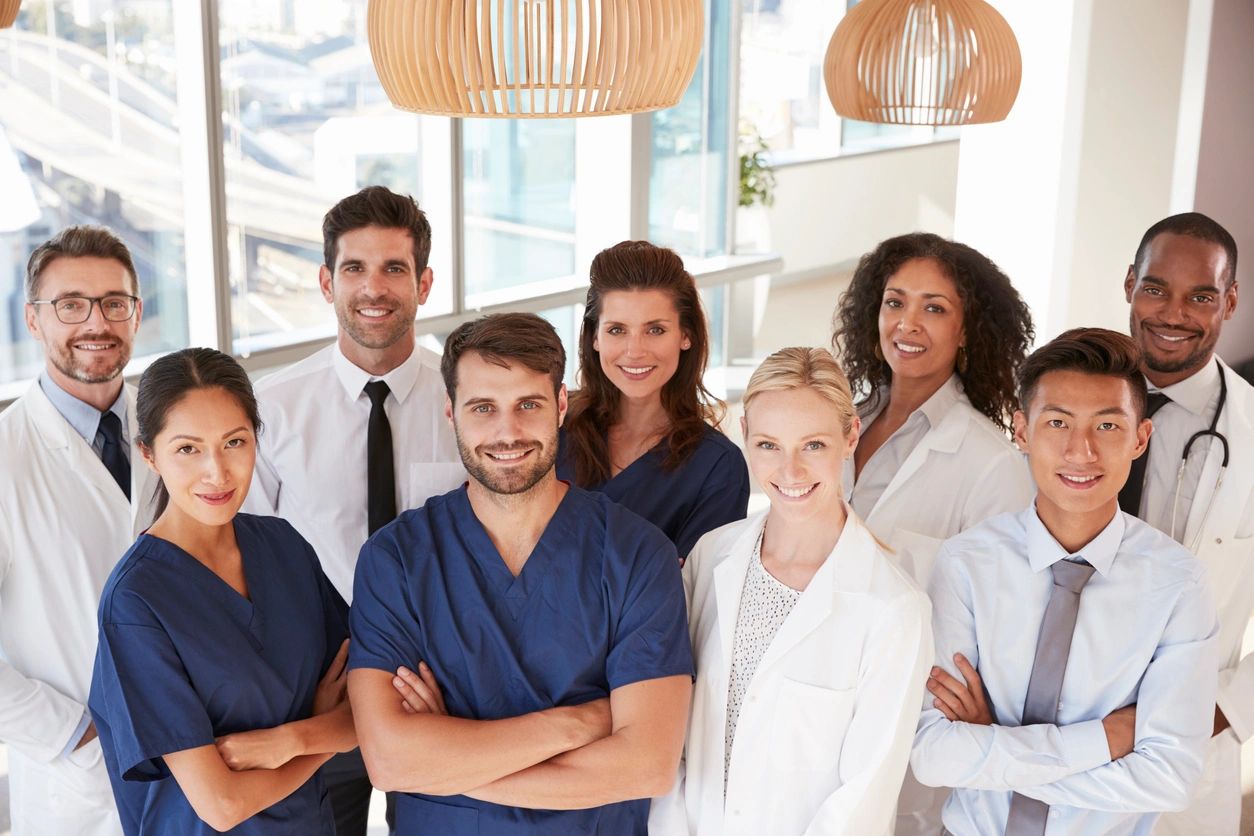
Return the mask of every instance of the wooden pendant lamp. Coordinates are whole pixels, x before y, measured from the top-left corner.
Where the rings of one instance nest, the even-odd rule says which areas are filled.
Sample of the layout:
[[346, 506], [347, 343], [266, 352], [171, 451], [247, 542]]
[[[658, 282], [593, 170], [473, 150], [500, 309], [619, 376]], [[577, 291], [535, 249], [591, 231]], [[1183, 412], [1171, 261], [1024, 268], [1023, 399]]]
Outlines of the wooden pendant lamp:
[[633, 113], [667, 108], [676, 104], [693, 78], [704, 39], [704, 0], [370, 0], [367, 20], [371, 52], [378, 76], [393, 105], [404, 110], [458, 117], [525, 117], [546, 118]]
[[1005, 19], [984, 0], [863, 0], [847, 13], [834, 33], [825, 56], [824, 75], [829, 97], [840, 116], [869, 122], [924, 125], [960, 125], [998, 121], [1006, 118], [1018, 94], [1021, 76], [1021, 58], [1017, 40]]
[[20, 6], [20, 0], [0, 0], [0, 28], [7, 28], [13, 25], [17, 17]]

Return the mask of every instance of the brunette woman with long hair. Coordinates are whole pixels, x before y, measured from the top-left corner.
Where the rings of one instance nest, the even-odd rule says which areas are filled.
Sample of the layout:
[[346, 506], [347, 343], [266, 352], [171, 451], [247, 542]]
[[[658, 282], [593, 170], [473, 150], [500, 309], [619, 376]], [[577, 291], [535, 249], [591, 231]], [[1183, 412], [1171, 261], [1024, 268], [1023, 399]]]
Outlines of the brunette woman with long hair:
[[682, 560], [703, 533], [745, 516], [749, 492], [748, 472], [741, 452], [718, 428], [726, 407], [703, 386], [709, 351], [708, 327], [696, 284], [676, 252], [641, 241], [626, 241], [600, 252], [593, 261], [579, 344], [578, 392], [572, 393], [558, 460], [558, 476], [585, 488], [601, 491], [659, 527], [675, 544]]

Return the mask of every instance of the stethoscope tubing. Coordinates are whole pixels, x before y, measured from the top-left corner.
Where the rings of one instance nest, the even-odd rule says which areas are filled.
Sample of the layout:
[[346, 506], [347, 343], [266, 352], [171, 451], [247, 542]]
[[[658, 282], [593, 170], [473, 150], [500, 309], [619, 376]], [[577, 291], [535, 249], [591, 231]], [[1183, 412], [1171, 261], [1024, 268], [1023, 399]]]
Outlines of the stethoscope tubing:
[[1175, 540], [1179, 498], [1182, 488], [1184, 474], [1190, 453], [1195, 443], [1202, 439], [1217, 439], [1221, 446], [1222, 456], [1220, 469], [1193, 542], [1189, 546], [1190, 550], [1195, 552], [1197, 543], [1213, 509], [1214, 499], [1220, 488], [1229, 463], [1230, 451], [1228, 439], [1218, 429], [1219, 420], [1226, 406], [1227, 392], [1226, 376], [1222, 364], [1215, 360], [1219, 374], [1220, 392], [1215, 412], [1209, 427], [1193, 434], [1186, 443], [1183, 449], [1177, 473], [1176, 486], [1173, 498], [1170, 536]]

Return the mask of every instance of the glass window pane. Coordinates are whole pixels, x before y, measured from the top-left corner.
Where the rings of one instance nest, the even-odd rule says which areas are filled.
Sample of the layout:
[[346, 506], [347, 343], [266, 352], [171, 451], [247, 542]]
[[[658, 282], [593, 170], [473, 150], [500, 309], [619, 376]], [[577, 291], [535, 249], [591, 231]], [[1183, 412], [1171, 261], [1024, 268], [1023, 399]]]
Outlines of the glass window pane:
[[575, 271], [575, 126], [571, 120], [530, 120], [468, 119], [463, 122], [464, 277], [467, 307], [476, 307], [476, 295], [519, 287], [519, 297], [526, 295], [525, 285], [542, 280], [573, 276]]
[[74, 224], [103, 224], [114, 230], [131, 248], [146, 306], [133, 356], [158, 354], [186, 345], [188, 333], [183, 241], [181, 151], [176, 115], [178, 108], [171, 0], [122, 0], [88, 3], [65, 0], [26, 0], [15, 27], [0, 34], [0, 236], [0, 292], [4, 313], [0, 318], [0, 383], [35, 377], [42, 368], [42, 352], [26, 332], [23, 313], [25, 264], [31, 251], [63, 227]]
[[232, 292], [232, 319], [236, 349], [242, 352], [331, 333], [335, 320], [318, 287], [318, 270], [323, 261], [321, 231], [322, 216], [335, 202], [367, 185], [383, 185], [421, 200], [420, 163], [421, 134], [419, 118], [393, 109], [376, 77], [369, 49], [366, 26], [367, 0], [220, 0], [220, 29], [224, 156], [226, 165], [228, 238]]
[[707, 256], [725, 252], [728, 191], [729, 111], [726, 105], [730, 98], [730, 16], [735, 13], [731, 4], [715, 0], [706, 3], [706, 46], [692, 82], [677, 106], [653, 114], [652, 168], [650, 181], [649, 240], [690, 255]]
[[840, 118], [830, 105], [823, 79], [823, 61], [832, 34], [843, 13], [840, 4], [825, 0], [742, 0], [740, 95], [741, 131], [762, 136], [775, 159], [784, 160], [834, 156], [840, 149]]

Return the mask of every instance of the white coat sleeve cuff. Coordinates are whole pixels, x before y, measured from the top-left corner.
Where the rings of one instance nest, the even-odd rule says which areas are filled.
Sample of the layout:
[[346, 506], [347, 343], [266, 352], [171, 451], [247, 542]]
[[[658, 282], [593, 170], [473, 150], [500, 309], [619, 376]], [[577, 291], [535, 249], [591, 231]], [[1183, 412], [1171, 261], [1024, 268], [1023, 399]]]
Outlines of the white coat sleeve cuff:
[[82, 738], [91, 723], [91, 717], [89, 711], [84, 710], [83, 715], [77, 726], [74, 730], [60, 754], [59, 758], [68, 758], [75, 750], [78, 743]]
[[1108, 740], [1101, 720], [1091, 720], [1059, 727], [1063, 746], [1063, 750], [1067, 763], [1074, 767], [1073, 774], [1087, 771], [1106, 764], [1111, 760]]

